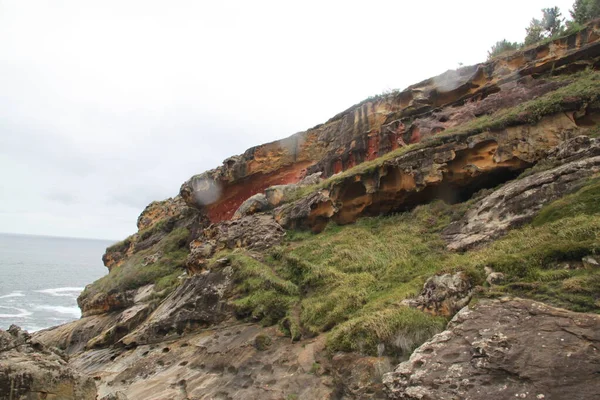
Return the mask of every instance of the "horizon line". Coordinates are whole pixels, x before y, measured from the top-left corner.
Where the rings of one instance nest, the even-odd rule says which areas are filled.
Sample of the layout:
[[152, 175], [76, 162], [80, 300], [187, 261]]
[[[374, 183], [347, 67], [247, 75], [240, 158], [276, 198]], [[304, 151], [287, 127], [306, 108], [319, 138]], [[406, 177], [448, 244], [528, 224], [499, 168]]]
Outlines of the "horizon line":
[[86, 240], [107, 241], [111, 241], [118, 242], [119, 240], [112, 239], [98, 238], [85, 237], [63, 236], [54, 235], [38, 234], [21, 233], [11, 232], [4, 232], [0, 231], [0, 235], [26, 236], [41, 237], [49, 238], [64, 239]]

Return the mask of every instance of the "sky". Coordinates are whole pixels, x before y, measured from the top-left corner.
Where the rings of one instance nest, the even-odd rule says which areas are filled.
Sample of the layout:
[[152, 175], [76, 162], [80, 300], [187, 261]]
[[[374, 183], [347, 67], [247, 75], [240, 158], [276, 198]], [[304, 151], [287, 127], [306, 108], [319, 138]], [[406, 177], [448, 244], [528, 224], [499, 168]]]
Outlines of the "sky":
[[531, 17], [540, 17], [542, 7], [560, 6], [565, 17], [574, 0], [506, 0], [494, 4], [470, 0], [388, 1], [295, 1], [73, 0], [0, 0], [0, 232], [119, 240], [136, 231], [136, 218], [148, 203], [177, 195], [180, 185], [192, 175], [219, 166], [224, 159], [259, 144], [279, 139], [315, 126], [369, 96], [393, 89], [401, 89], [452, 68], [484, 62], [490, 46], [499, 40], [521, 41]]

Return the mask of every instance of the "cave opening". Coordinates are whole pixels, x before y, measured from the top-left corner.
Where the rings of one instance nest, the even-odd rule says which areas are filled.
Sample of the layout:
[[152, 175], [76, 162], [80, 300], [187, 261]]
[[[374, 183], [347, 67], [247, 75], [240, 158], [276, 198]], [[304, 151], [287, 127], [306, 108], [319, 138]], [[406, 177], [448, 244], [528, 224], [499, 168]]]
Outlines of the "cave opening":
[[464, 202], [470, 200], [475, 194], [481, 190], [494, 188], [518, 177], [528, 166], [516, 169], [512, 168], [498, 168], [492, 171], [473, 177], [467, 182], [449, 182], [445, 179], [441, 184], [429, 186], [418, 192], [409, 192], [399, 207], [394, 207], [390, 212], [405, 212], [414, 209], [416, 206], [429, 203], [436, 200], [441, 200], [448, 204], [455, 204]]

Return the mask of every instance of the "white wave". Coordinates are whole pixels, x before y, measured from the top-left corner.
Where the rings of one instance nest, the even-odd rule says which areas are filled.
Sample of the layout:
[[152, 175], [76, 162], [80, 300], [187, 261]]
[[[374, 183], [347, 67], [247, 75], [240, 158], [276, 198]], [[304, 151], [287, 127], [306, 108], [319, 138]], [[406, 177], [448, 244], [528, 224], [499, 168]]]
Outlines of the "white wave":
[[11, 293], [6, 295], [0, 296], [0, 299], [2, 299], [14, 297], [22, 297], [26, 296], [21, 292], [23, 291], [14, 291]]
[[0, 306], [0, 308], [4, 309], [13, 310], [17, 310], [19, 314], [0, 314], [0, 318], [25, 318], [31, 315], [32, 313], [24, 309], [13, 307]]
[[54, 296], [65, 297], [76, 297], [85, 289], [80, 287], [63, 287], [61, 288], [53, 288], [40, 290], [36, 290], [35, 292], [42, 293]]
[[36, 305], [34, 309], [50, 311], [57, 313], [70, 315], [76, 317], [80, 317], [81, 313], [79, 308], [77, 307], [54, 306], [48, 305]]

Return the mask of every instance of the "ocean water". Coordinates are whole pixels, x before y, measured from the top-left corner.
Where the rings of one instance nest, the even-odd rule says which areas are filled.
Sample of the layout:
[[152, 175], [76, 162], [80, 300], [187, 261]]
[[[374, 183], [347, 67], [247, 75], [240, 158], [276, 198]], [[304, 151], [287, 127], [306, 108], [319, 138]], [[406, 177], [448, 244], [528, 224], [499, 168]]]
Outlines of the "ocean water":
[[91, 283], [108, 272], [101, 260], [102, 254], [112, 241], [8, 234], [0, 234], [0, 329], [6, 329], [13, 323], [30, 332], [61, 324], [80, 318], [81, 314], [76, 302], [77, 297], [87, 284]]

